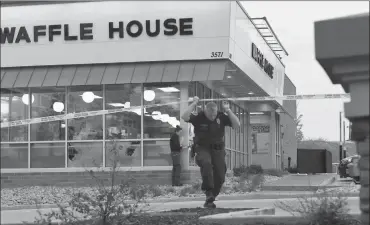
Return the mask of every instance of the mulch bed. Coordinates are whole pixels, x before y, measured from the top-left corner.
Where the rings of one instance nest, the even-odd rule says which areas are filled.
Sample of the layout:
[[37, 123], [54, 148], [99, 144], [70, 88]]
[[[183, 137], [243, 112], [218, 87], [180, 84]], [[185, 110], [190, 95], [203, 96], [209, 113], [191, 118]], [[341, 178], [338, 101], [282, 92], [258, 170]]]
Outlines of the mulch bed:
[[[162, 212], [145, 216], [142, 215], [133, 217], [128, 219], [127, 223], [121, 225], [151, 225], [155, 224], [166, 225], [199, 225], [203, 224], [198, 221], [199, 217], [210, 215], [240, 211], [247, 210], [251, 210], [255, 208], [218, 208], [214, 209], [202, 208], [182, 208], [184, 209], [170, 210], [172, 211]], [[216, 224], [219, 225], [221, 224]]]

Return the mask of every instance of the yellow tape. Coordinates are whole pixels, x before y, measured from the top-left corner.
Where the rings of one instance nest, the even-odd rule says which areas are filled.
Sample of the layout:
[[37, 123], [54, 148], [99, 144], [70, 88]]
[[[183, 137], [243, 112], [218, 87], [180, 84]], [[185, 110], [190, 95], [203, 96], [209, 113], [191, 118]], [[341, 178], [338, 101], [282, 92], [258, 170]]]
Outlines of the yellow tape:
[[[81, 118], [92, 116], [102, 115], [115, 113], [122, 112], [132, 111], [136, 109], [149, 108], [168, 105], [186, 103], [194, 101], [191, 97], [188, 101], [181, 101], [159, 104], [153, 104], [141, 106], [126, 108], [121, 108], [105, 110], [91, 111], [76, 113], [71, 113], [63, 115], [34, 118], [1, 123], [1, 128], [2, 128], [32, 124], [48, 122], [64, 120], [72, 119]], [[350, 98], [350, 94], [321, 94], [317, 95], [296, 95], [274, 96], [246, 97], [231, 98], [215, 99], [202, 99], [199, 101], [266, 101], [283, 100], [294, 101], [298, 100], [337, 99], [346, 99]]]

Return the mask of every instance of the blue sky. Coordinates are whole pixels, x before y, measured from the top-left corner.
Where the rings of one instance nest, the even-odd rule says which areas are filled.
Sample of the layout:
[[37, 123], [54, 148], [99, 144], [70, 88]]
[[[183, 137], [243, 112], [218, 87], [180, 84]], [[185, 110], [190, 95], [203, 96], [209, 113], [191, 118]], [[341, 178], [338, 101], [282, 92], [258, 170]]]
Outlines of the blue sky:
[[[286, 73], [294, 83], [297, 89], [297, 94], [318, 94], [345, 93], [340, 85], [333, 85], [328, 77], [315, 58], [314, 45], [314, 22], [316, 21], [351, 15], [360, 13], [369, 12], [369, 1], [265, 1], [242, 1], [243, 6], [251, 17], [261, 17], [266, 16], [273, 29], [285, 48], [290, 55], [283, 60], [286, 66]], [[303, 114], [303, 133], [306, 138], [323, 138], [334, 141], [339, 141], [339, 112], [343, 111], [343, 100], [308, 100], [308, 101], [298, 101], [298, 112]]]

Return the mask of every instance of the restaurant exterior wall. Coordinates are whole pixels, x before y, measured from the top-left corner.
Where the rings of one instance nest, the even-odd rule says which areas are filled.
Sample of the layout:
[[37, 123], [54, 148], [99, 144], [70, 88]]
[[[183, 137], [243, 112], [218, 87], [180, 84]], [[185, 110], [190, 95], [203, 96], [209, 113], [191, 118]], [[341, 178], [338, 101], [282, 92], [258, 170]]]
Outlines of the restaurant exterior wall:
[[[282, 140], [283, 162], [283, 168], [289, 168], [289, 157], [290, 159], [290, 166], [293, 167], [297, 165], [297, 140], [296, 136], [297, 126], [295, 120], [297, 117], [297, 101], [283, 101], [283, 107], [289, 114], [284, 113], [280, 114], [281, 118]], [[292, 82], [287, 75], [285, 75], [284, 90], [284, 95], [296, 95], [296, 88]]]
[[[268, 94], [275, 95], [280, 94], [283, 83], [280, 73], [285, 69], [257, 32], [242, 8], [236, 2], [163, 2], [167, 7], [162, 7], [162, 2], [126, 2], [112, 1], [49, 5], [10, 7], [1, 8], [3, 33], [15, 31], [14, 38], [2, 36], [1, 69], [17, 68], [26, 69], [34, 66], [41, 69], [45, 66], [64, 66], [100, 64], [149, 62], [218, 60], [229, 59], [239, 67]], [[140, 171], [144, 168], [169, 172], [171, 166], [168, 144], [169, 136], [176, 124], [189, 128], [179, 118], [185, 104], [180, 104], [144, 111], [134, 111], [107, 115], [5, 128], [1, 129], [1, 145], [2, 175], [8, 173], [6, 180], [13, 179], [11, 173], [27, 173], [32, 178], [32, 173], [47, 172], [64, 173], [82, 171], [97, 164], [105, 168], [109, 166], [109, 147], [112, 139], [119, 142], [122, 153], [120, 159], [121, 166], [126, 170]], [[59, 115], [64, 113], [106, 109], [123, 106], [129, 102], [132, 107], [150, 103], [183, 100], [196, 94], [202, 98], [224, 98], [217, 90], [207, 88], [202, 82], [185, 82], [163, 83], [159, 82], [143, 83], [106, 84], [79, 86], [54, 85], [42, 87], [36, 85], [24, 88], [1, 88], [2, 104], [1, 122], [37, 117]], [[239, 130], [227, 129], [226, 133], [227, 163], [229, 169], [242, 165], [250, 165], [252, 161], [250, 134], [250, 118], [244, 105], [232, 104], [232, 110], [237, 114], [243, 125]], [[150, 20], [153, 25], [158, 18], [161, 22], [170, 19], [175, 19], [177, 28], [176, 34], [162, 32], [149, 38], [143, 25], [143, 34], [132, 38], [124, 28], [122, 39], [119, 31], [109, 27], [109, 21], [116, 29], [121, 25], [125, 27], [135, 19], [145, 25], [145, 20]], [[258, 47], [275, 68], [271, 78], [252, 57], [252, 42]], [[147, 114], [157, 111], [168, 115], [172, 122], [155, 119]], [[94, 100], [89, 103], [83, 101], [83, 92], [94, 91]], [[157, 97], [152, 101], [145, 102], [144, 91], [154, 91]], [[188, 166], [191, 161], [184, 150], [184, 163], [185, 172], [191, 170]], [[65, 107], [58, 112], [53, 109], [56, 102], [63, 102]], [[48, 30], [54, 23], [54, 35], [51, 39]], [[172, 92], [162, 90], [169, 87], [179, 90]], [[39, 36], [34, 31], [34, 26], [39, 26]], [[54, 73], [61, 72], [59, 67], [54, 69]], [[25, 38], [25, 30], [31, 40]], [[137, 14], [138, 8], [143, 13]], [[69, 28], [69, 35], [64, 31]], [[40, 37], [36, 43], [35, 36]], [[95, 159], [94, 165], [90, 159]], [[71, 12], [66, 14], [61, 11]]]
[[[279, 96], [283, 94], [285, 67], [278, 57], [271, 49], [254, 25], [250, 18], [239, 2], [231, 1], [230, 13], [231, 11], [230, 20], [230, 30], [229, 51], [231, 55], [231, 60], [248, 76], [270, 96]], [[272, 73], [269, 75], [253, 57], [252, 50], [253, 45], [256, 47], [273, 68]], [[282, 101], [278, 100], [279, 104], [282, 104]]]
[[[1, 67], [90, 64], [95, 63], [145, 62], [183, 60], [196, 60], [228, 58], [230, 2], [226, 1], [216, 2], [199, 2], [195, 1], [190, 3], [185, 1], [169, 2], [116, 1], [102, 2], [96, 1], [79, 3], [48, 5], [9, 7], [1, 8], [2, 20], [1, 26], [4, 32], [8, 28], [8, 34], [12, 33], [11, 28], [15, 27], [14, 38], [2, 39]], [[146, 29], [150, 26], [153, 33], [156, 20], [159, 20], [159, 33], [148, 34]], [[29, 40], [21, 39], [17, 41], [19, 31], [27, 32]], [[35, 25], [38, 30], [36, 43], [34, 29]], [[138, 24], [142, 25], [142, 30], [138, 34]], [[127, 31], [132, 31], [131, 37]], [[49, 31], [55, 34], [49, 36]], [[34, 52], [39, 52], [35, 58]], [[215, 55], [215, 52], [224, 53]], [[146, 25], [146, 19], [150, 25]], [[214, 18], [210, 19], [211, 14]]]

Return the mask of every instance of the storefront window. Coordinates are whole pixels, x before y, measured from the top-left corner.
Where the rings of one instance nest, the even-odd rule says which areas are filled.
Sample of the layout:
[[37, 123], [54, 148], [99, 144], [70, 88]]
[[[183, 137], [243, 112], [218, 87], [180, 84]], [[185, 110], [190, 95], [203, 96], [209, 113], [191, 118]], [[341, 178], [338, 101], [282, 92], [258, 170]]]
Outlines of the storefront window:
[[[218, 92], [213, 92], [213, 99], [220, 99], [220, 94], [216, 93]], [[221, 101], [215, 101], [216, 105], [217, 103], [218, 109], [220, 112], [222, 109]]]
[[230, 156], [231, 158], [230, 154], [231, 154], [230, 150], [226, 150], [225, 162], [226, 162], [227, 169], [231, 169], [230, 160]]
[[[236, 129], [235, 130], [235, 139], [236, 147], [235, 147], [237, 151], [241, 151], [240, 144], [240, 128]], [[235, 114], [240, 120], [240, 108], [237, 106], [235, 106]]]
[[[28, 119], [29, 102], [31, 98], [28, 93], [28, 89], [11, 89], [13, 90], [5, 89], [1, 89], [1, 122], [14, 121]], [[1, 128], [1, 141], [6, 142], [6, 141], [15, 142], [24, 142], [28, 141], [28, 125], [23, 125], [21, 126], [17, 126], [5, 128]], [[34, 96], [31, 100], [34, 101]]]
[[188, 91], [188, 95], [189, 97], [193, 97], [196, 96], [196, 82], [190, 82], [189, 84]]
[[239, 164], [240, 166], [245, 165], [244, 162], [244, 154], [240, 153], [239, 158]]
[[84, 143], [69, 142], [67, 147], [68, 147], [67, 151], [68, 155], [68, 167], [99, 167], [103, 166], [103, 150], [102, 152], [103, 147], [102, 142], [94, 142], [90, 143], [82, 142]]
[[[198, 82], [197, 81], [196, 90], [196, 96], [198, 96], [200, 100], [204, 99], [204, 88], [203, 84], [202, 84]], [[197, 112], [199, 112], [203, 110], [204, 108], [204, 102], [200, 102], [199, 104], [198, 102]]]
[[[11, 95], [11, 91], [8, 89], [1, 89], [1, 105], [0, 109], [1, 115], [1, 123], [5, 122], [9, 122], [10, 118], [10, 109]], [[8, 142], [9, 140], [10, 135], [10, 131], [9, 127], [7, 128], [1, 128], [1, 141], [4, 142]]]
[[144, 124], [144, 130], [143, 134], [145, 139], [160, 138], [169, 138], [175, 127], [180, 124], [180, 104], [178, 103], [180, 99], [180, 90], [178, 84], [149, 84], [144, 87], [144, 93], [143, 97], [144, 101], [144, 105], [161, 104], [174, 103], [169, 105], [152, 107], [144, 109], [144, 118], [143, 116]]
[[[56, 116], [65, 114], [66, 110], [65, 103], [65, 95], [66, 95], [64, 87], [54, 87], [52, 88], [39, 88], [31, 89], [31, 93], [34, 99], [34, 100], [31, 104], [31, 117], [36, 118], [50, 116]], [[46, 141], [65, 140], [65, 121], [64, 120], [60, 121], [46, 122], [43, 123], [31, 124], [31, 141]]]
[[[212, 90], [205, 86], [204, 87], [204, 99], [211, 99], [212, 97]], [[210, 101], [206, 101], [205, 104], [206, 104]]]
[[[102, 110], [103, 108], [103, 99], [102, 86], [88, 86], [70, 87], [68, 95], [68, 113], [75, 113], [91, 111]], [[103, 137], [103, 133], [102, 116], [101, 115], [97, 116], [91, 116], [84, 118], [72, 119], [68, 120], [68, 140], [101, 140]]]
[[[230, 130], [230, 139], [231, 149], [236, 150], [236, 130], [232, 128]], [[230, 106], [231, 110], [235, 113], [236, 109], [235, 104], [230, 102]]]
[[[140, 139], [141, 129], [141, 109], [132, 109], [131, 111], [109, 114], [105, 115], [106, 123], [106, 139]], [[105, 105], [105, 109], [128, 108], [136, 106], [141, 106], [141, 84], [124, 84], [122, 85], [107, 85], [105, 89], [106, 90], [105, 98], [106, 96]]]
[[107, 167], [111, 167], [113, 165], [115, 158], [115, 154], [114, 151], [118, 151], [118, 159], [115, 159], [119, 161], [118, 167], [140, 167], [141, 165], [141, 144], [140, 140], [136, 140], [138, 141], [121, 142], [111, 141], [107, 141], [106, 144], [106, 151], [105, 149], [106, 159], [105, 157], [106, 165]]
[[17, 143], [13, 144], [1, 144], [1, 167], [2, 169], [23, 168], [28, 168], [28, 144], [20, 144]]
[[65, 166], [65, 143], [60, 143], [56, 142], [58, 143], [43, 143], [31, 144], [30, 155], [31, 168], [64, 168]]
[[144, 166], [171, 166], [172, 164], [172, 160], [170, 152], [169, 141], [144, 141], [143, 152]]

